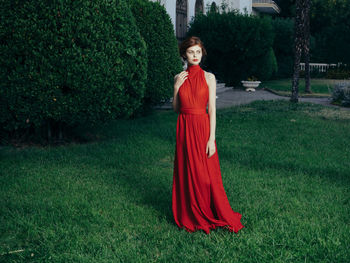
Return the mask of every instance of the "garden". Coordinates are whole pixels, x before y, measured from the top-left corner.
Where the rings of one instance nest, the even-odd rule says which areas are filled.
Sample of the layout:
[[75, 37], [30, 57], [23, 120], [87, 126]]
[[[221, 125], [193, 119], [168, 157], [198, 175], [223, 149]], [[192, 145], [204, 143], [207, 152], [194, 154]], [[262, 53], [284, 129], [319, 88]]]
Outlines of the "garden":
[[[164, 7], [156, 1], [138, 0], [85, 1], [81, 0], [52, 2], [37, 1], [4, 1], [0, 7], [1, 22], [0, 35], [0, 140], [0, 262], [269, 262], [350, 262], [350, 256], [350, 147], [350, 68], [346, 66], [323, 73], [313, 72], [311, 78], [312, 93], [305, 92], [304, 71], [300, 76], [300, 96], [329, 97], [334, 105], [328, 106], [284, 100], [257, 101], [244, 105], [216, 109], [216, 140], [223, 184], [232, 209], [242, 214], [243, 229], [236, 234], [222, 228], [213, 229], [208, 236], [202, 230], [191, 234], [175, 225], [171, 207], [177, 116], [174, 111], [155, 109], [173, 96], [174, 75], [183, 70], [172, 22]], [[214, 73], [219, 81], [237, 89], [243, 79], [255, 77], [262, 82], [260, 87], [283, 96], [291, 96], [293, 65], [293, 18], [248, 16], [236, 13], [208, 10], [207, 14], [199, 14], [190, 24], [187, 36], [196, 35], [202, 39], [209, 55], [203, 61], [202, 68]], [[342, 59], [343, 65], [350, 65], [347, 26], [334, 27], [334, 12], [345, 25], [350, 7], [339, 8], [337, 0], [328, 4], [326, 13], [321, 0], [313, 0], [311, 59], [326, 63]], [[337, 49], [331, 48], [330, 43], [336, 37]]]

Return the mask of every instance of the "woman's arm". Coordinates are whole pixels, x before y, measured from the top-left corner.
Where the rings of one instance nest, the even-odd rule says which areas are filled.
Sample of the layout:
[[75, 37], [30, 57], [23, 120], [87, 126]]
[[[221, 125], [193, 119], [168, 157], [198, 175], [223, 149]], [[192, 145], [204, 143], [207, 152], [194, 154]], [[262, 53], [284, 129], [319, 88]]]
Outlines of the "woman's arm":
[[215, 140], [216, 120], [216, 80], [215, 75], [211, 73], [207, 73], [207, 82], [209, 89], [209, 94], [208, 111], [210, 122], [210, 135], [208, 140], [207, 147], [206, 151], [208, 155], [208, 157], [211, 157], [215, 152], [216, 151], [215, 146]]
[[173, 109], [177, 114], [179, 111], [179, 103], [178, 92], [179, 88], [176, 86], [176, 82], [177, 78], [178, 75], [177, 74], [174, 78], [174, 91], [172, 104], [173, 108]]

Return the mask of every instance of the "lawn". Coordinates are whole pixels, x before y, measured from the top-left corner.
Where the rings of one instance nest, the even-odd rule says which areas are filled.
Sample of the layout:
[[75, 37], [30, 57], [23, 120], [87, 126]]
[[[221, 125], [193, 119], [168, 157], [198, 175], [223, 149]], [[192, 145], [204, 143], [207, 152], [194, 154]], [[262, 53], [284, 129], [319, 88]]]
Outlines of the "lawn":
[[[330, 96], [334, 85], [337, 83], [345, 81], [346, 80], [324, 79], [311, 79], [310, 82], [312, 92], [311, 96], [315, 96], [320, 97]], [[291, 93], [292, 81], [291, 79], [281, 79], [279, 80], [275, 80], [265, 81], [261, 83], [261, 87], [267, 88], [272, 90], [281, 95], [286, 95], [290, 96]], [[299, 91], [301, 96], [310, 96], [310, 94], [305, 93], [305, 79], [300, 77], [299, 82]]]
[[171, 209], [172, 175], [177, 115], [170, 111], [156, 111], [150, 116], [132, 120], [120, 120], [96, 127], [81, 127], [80, 133], [91, 142], [84, 144], [73, 144], [57, 147], [27, 147], [21, 148], [1, 147], [0, 180], [0, 262], [220, 262], [350, 262], [350, 147], [350, 111], [309, 104], [292, 104], [287, 101], [267, 101], [217, 110], [216, 139], [224, 186], [232, 208], [243, 215], [242, 222], [245, 227], [237, 235], [219, 227], [207, 235], [202, 231], [191, 233], [178, 229], [173, 220]]

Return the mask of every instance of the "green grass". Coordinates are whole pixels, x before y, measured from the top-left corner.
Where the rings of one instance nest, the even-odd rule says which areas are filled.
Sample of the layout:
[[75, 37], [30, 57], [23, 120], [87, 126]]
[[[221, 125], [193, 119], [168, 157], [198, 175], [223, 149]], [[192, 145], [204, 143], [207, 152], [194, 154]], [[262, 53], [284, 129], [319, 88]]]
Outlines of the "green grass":
[[[155, 112], [152, 116], [131, 120], [122, 120], [98, 127], [81, 127], [82, 137], [94, 133], [100, 140], [89, 143], [44, 148], [30, 147], [19, 149], [8, 147], [1, 147], [0, 180], [0, 262], [260, 262], [350, 262], [350, 230], [350, 147], [350, 112], [308, 104], [293, 105], [286, 101], [255, 102], [249, 105], [217, 110], [217, 120], [216, 139], [224, 186], [232, 208], [243, 215], [242, 222], [245, 226], [237, 235], [219, 227], [207, 235], [202, 231], [191, 233], [178, 229], [173, 220], [171, 209], [171, 190], [177, 114], [170, 112]], [[7, 254], [20, 249], [24, 251]]]
[[[312, 94], [305, 93], [305, 79], [300, 77], [299, 82], [299, 91], [300, 95], [306, 97], [310, 96], [323, 97], [328, 97], [332, 94], [328, 91], [333, 89], [334, 84], [344, 81], [345, 80], [325, 79], [311, 79], [310, 82]], [[270, 89], [280, 95], [290, 96], [291, 93], [292, 81], [291, 79], [282, 79], [278, 80], [265, 81], [261, 83], [261, 87]]]

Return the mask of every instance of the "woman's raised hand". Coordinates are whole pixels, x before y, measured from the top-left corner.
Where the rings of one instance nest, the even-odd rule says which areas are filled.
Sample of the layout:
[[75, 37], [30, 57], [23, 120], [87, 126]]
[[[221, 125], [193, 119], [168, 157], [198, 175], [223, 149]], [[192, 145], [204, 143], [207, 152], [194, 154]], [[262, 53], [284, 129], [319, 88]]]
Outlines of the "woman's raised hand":
[[179, 73], [176, 79], [174, 86], [177, 89], [179, 89], [184, 82], [187, 78], [188, 76], [188, 72], [186, 71], [181, 71], [183, 72]]

